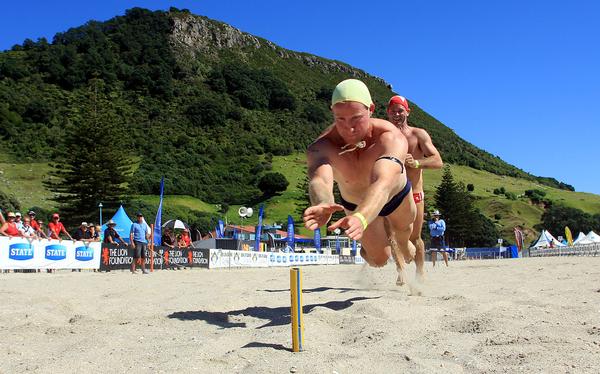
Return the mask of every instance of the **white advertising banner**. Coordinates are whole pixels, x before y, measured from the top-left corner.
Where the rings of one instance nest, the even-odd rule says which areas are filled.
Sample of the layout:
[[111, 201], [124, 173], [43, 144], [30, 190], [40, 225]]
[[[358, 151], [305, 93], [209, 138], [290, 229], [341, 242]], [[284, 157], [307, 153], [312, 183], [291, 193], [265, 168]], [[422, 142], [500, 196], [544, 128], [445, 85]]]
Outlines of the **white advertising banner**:
[[328, 255], [312, 253], [287, 253], [277, 252], [269, 254], [269, 266], [275, 267], [280, 266], [291, 266], [314, 265], [320, 265], [339, 264], [338, 255]]
[[18, 238], [0, 237], [0, 269], [98, 269], [100, 265], [101, 242], [94, 242], [70, 241], [66, 240], [60, 241], [56, 240], [40, 239], [31, 240], [24, 238]]
[[229, 250], [221, 249], [210, 249], [209, 265], [209, 269], [218, 268], [229, 268], [231, 265], [231, 256], [233, 251]]
[[243, 267], [269, 267], [269, 253], [264, 252], [246, 251], [227, 250], [221, 249], [210, 249], [210, 253], [209, 268], [220, 268]]
[[289, 266], [288, 259], [289, 259], [289, 255], [288, 253], [278, 252], [271, 252], [269, 255], [269, 266], [272, 267], [282, 267]]

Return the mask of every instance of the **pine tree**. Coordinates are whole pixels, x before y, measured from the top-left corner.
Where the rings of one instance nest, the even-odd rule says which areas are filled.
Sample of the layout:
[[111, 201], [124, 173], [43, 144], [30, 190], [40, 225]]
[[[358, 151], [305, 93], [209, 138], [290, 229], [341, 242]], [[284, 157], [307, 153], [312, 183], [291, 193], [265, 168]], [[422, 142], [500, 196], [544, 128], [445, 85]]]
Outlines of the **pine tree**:
[[66, 222], [71, 223], [92, 220], [96, 215], [100, 201], [107, 208], [116, 207], [125, 198], [126, 184], [131, 174], [131, 161], [126, 147], [127, 141], [122, 130], [124, 120], [117, 114], [118, 110], [110, 99], [110, 95], [105, 92], [103, 81], [99, 79], [91, 79], [88, 87], [77, 93], [72, 106], [71, 114], [65, 128], [66, 135], [62, 146], [58, 147], [54, 155], [53, 169], [50, 173], [51, 178], [44, 183], [55, 195], [53, 199], [57, 202]]
[[458, 247], [467, 246], [492, 246], [497, 242], [498, 234], [497, 230], [493, 223], [476, 208], [473, 203], [473, 198], [467, 190], [462, 182], [455, 182], [449, 167], [445, 167], [440, 185], [437, 187], [435, 195], [436, 206], [442, 215], [446, 223], [446, 238], [449, 245]]

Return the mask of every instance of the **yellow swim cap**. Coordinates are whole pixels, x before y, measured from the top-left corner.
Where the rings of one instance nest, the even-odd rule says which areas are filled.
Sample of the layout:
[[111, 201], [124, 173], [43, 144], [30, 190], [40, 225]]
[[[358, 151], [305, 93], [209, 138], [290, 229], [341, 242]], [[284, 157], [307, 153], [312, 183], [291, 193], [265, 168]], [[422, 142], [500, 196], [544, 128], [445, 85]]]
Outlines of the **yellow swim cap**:
[[332, 95], [331, 107], [338, 103], [345, 102], [358, 102], [363, 104], [369, 109], [373, 103], [371, 97], [368, 87], [361, 81], [354, 79], [348, 79], [339, 83], [335, 88]]

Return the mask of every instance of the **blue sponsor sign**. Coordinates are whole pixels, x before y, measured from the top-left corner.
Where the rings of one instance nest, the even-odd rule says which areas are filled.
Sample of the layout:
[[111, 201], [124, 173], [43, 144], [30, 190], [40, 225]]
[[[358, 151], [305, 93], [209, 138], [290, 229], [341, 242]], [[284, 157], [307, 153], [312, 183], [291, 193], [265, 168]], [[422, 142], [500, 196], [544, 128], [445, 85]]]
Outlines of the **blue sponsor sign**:
[[293, 252], [295, 249], [295, 236], [294, 223], [293, 219], [290, 214], [288, 216], [287, 237], [287, 244], [291, 249]]
[[93, 259], [94, 257], [94, 253], [93, 249], [88, 247], [82, 246], [75, 248], [75, 256], [76, 260], [81, 261], [89, 261]]
[[13, 260], [21, 261], [28, 260], [32, 259], [34, 255], [34, 251], [32, 246], [28, 243], [16, 243], [9, 246], [9, 258]]
[[264, 205], [261, 205], [259, 209], [258, 226], [257, 224], [255, 235], [255, 245], [254, 250], [259, 251], [260, 247], [261, 238], [262, 232], [262, 223], [264, 211]]
[[62, 245], [49, 245], [45, 247], [45, 258], [49, 260], [55, 261], [62, 260], [66, 258], [66, 247]]

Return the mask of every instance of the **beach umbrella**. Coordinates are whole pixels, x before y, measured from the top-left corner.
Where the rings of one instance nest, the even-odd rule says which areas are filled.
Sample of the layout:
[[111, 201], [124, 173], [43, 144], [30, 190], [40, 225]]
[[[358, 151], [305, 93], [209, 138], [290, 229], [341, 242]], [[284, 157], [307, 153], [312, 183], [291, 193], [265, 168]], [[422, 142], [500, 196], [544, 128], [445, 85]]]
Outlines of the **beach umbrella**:
[[187, 224], [180, 220], [176, 219], [172, 219], [164, 223], [162, 226], [163, 229], [188, 229], [189, 231], [189, 227]]

